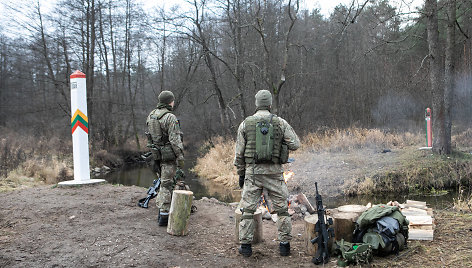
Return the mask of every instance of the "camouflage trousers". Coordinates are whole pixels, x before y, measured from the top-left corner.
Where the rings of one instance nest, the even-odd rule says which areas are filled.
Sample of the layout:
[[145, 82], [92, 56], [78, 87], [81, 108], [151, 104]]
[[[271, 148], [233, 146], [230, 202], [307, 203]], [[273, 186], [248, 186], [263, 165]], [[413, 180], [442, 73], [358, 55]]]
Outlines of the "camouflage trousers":
[[288, 204], [287, 200], [288, 196], [288, 191], [286, 183], [284, 181], [282, 173], [276, 174], [246, 174], [240, 206], [244, 210], [239, 225], [239, 240], [241, 244], [251, 244], [253, 240], [255, 225], [253, 214], [256, 210], [259, 204], [263, 189], [267, 190], [269, 196], [268, 197], [272, 202], [274, 213], [277, 213], [278, 217], [277, 223], [278, 233], [278, 238], [280, 242], [286, 242], [290, 241], [292, 237], [291, 234], [292, 227], [290, 215], [288, 213]]
[[172, 162], [173, 163], [161, 163], [161, 183], [158, 194], [156, 198], [156, 204], [160, 211], [160, 212], [169, 213], [172, 198], [172, 194], [175, 182], [174, 183], [174, 178], [176, 171], [176, 164]]

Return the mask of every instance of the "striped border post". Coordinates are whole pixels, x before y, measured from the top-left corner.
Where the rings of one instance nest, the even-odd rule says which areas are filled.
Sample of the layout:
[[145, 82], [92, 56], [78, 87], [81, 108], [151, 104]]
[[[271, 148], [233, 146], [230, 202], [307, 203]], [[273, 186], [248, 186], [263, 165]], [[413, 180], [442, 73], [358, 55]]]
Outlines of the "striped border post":
[[88, 130], [89, 124], [87, 114], [86, 78], [85, 74], [77, 70], [70, 76], [71, 94], [71, 125], [73, 141], [74, 178], [74, 181], [86, 181], [90, 180], [89, 156], [88, 137]]
[[431, 110], [430, 108], [426, 108], [425, 111], [425, 115], [426, 133], [426, 147], [432, 147], [432, 127], [431, 114]]

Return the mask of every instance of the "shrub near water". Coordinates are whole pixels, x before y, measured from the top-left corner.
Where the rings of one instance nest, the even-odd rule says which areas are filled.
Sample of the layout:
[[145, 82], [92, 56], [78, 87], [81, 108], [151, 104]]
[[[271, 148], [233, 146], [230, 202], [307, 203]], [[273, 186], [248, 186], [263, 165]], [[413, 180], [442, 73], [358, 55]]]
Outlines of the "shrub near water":
[[235, 186], [238, 182], [238, 177], [236, 174], [236, 169], [233, 164], [234, 158], [235, 141], [232, 139], [225, 139], [222, 137], [218, 137], [207, 143], [202, 147], [209, 148], [208, 152], [202, 157], [198, 158], [193, 171], [197, 173], [201, 177], [214, 180], [219, 183], [230, 186]]

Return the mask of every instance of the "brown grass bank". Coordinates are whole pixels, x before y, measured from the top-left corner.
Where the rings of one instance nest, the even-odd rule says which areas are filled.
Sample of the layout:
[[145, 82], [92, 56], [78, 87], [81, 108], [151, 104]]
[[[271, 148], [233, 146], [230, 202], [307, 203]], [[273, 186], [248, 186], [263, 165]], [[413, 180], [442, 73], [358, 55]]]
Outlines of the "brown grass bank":
[[[0, 128], [0, 192], [20, 188], [45, 184], [54, 184], [61, 181], [73, 179], [73, 158], [72, 137], [62, 138], [56, 136], [36, 136], [29, 134], [16, 132], [6, 128]], [[141, 153], [134, 139], [123, 144], [118, 148], [114, 148], [107, 150], [96, 148], [90, 148], [90, 161], [91, 167], [98, 167], [107, 166], [111, 168], [116, 168], [121, 166], [125, 163], [134, 161], [140, 158]], [[140, 137], [141, 148], [145, 143], [145, 136]]]
[[[365, 174], [374, 174], [370, 176], [359, 177], [358, 174], [341, 174], [345, 179], [343, 190], [346, 195], [371, 194], [390, 192], [426, 191], [458, 187], [460, 185], [470, 185], [472, 174], [472, 154], [458, 151], [471, 147], [472, 130], [468, 130], [456, 134], [453, 138], [453, 145], [457, 152], [450, 156], [442, 156], [432, 155], [430, 151], [419, 151], [418, 147], [424, 146], [424, 135], [420, 133], [403, 132], [399, 133], [376, 129], [350, 128], [348, 129], [328, 129], [308, 134], [302, 138], [302, 147], [291, 155], [300, 161], [310, 161], [310, 155], [322, 154], [334, 161], [340, 162], [344, 160], [338, 156], [348, 155], [353, 152], [368, 151], [377, 153], [366, 156], [375, 158], [378, 153], [383, 151], [388, 152], [395, 151], [395, 162], [389, 163], [388, 167], [381, 170], [375, 170], [373, 166], [364, 166]], [[219, 137], [205, 145], [207, 149], [202, 157], [198, 159], [194, 171], [201, 177], [207, 178], [226, 185], [234, 186], [238, 183], [235, 169], [233, 165], [234, 151], [234, 140]], [[326, 169], [330, 168], [328, 164]]]

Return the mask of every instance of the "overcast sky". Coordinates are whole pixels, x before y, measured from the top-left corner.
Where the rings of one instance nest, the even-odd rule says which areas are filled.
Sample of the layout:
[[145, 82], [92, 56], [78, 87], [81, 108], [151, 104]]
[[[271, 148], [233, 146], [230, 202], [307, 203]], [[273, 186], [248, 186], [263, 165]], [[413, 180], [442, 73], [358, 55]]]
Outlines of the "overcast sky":
[[[325, 16], [329, 16], [329, 14], [333, 12], [334, 8], [341, 3], [347, 6], [351, 4], [354, 1], [354, 5], [360, 5], [365, 2], [364, 0], [300, 0], [301, 6], [302, 8], [311, 10], [316, 8], [320, 9], [321, 13]], [[148, 8], [156, 6], [169, 8], [175, 5], [179, 5], [183, 7], [187, 6], [186, 0], [137, 0], [145, 4], [144, 5]], [[402, 9], [403, 12], [408, 12], [408, 7], [410, 7], [412, 12], [416, 7], [423, 5], [424, 0], [389, 0], [390, 3]]]
[[[328, 16], [334, 9], [338, 4], [342, 3], [346, 5], [350, 5], [354, 1], [355, 4], [362, 4], [364, 0], [300, 0], [301, 6], [302, 8], [312, 10], [318, 7], [323, 15]], [[189, 4], [184, 0], [136, 0], [143, 3], [146, 8], [151, 8], [156, 6], [169, 8], [175, 5], [181, 5], [179, 6], [184, 7]], [[391, 4], [401, 8], [402, 8], [404, 12], [408, 5], [413, 9], [421, 5], [425, 0], [389, 0]], [[5, 3], [14, 3], [20, 5], [29, 5], [33, 4], [34, 0], [0, 0], [0, 2]], [[57, 0], [40, 0], [41, 6], [46, 9], [50, 9]], [[0, 10], [3, 9], [3, 5], [0, 3]]]

